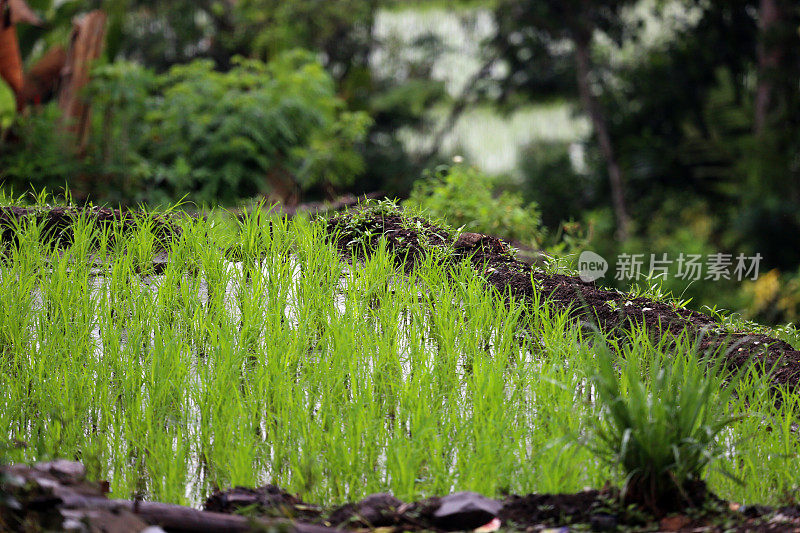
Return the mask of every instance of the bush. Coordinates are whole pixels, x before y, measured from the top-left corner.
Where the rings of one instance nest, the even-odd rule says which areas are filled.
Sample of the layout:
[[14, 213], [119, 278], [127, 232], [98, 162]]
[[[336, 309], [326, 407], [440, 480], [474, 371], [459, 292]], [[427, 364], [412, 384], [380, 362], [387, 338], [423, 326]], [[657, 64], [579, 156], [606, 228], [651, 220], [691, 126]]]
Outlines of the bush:
[[[279, 176], [304, 189], [323, 181], [336, 185], [348, 184], [364, 167], [353, 145], [361, 140], [369, 124], [366, 114], [343, 112], [343, 103], [335, 96], [333, 80], [308, 52], [294, 51], [282, 54], [268, 64], [255, 60], [238, 59], [231, 70], [225, 73], [214, 71], [211, 61], [197, 60], [187, 65], [174, 66], [167, 74], [156, 77], [145, 106], [144, 125], [137, 151], [152, 167], [151, 179], [167, 187], [173, 197], [188, 195], [193, 200], [214, 203], [221, 201], [227, 202], [268, 192], [268, 175]], [[112, 70], [101, 71], [95, 98], [112, 93], [105, 86], [110, 82], [127, 83], [128, 76], [114, 78], [120, 67], [115, 65]], [[130, 101], [116, 107], [126, 111], [138, 103]]]
[[303, 190], [320, 183], [335, 187], [350, 184], [363, 169], [363, 160], [356, 149], [371, 121], [364, 112], [345, 112], [343, 103], [336, 95], [331, 77], [309, 52], [293, 51], [279, 55], [269, 63], [239, 58], [229, 72], [217, 72], [210, 61], [200, 59], [158, 75], [135, 63], [121, 61], [97, 67], [86, 93], [92, 104], [93, 120], [90, 144], [80, 170], [71, 167], [70, 150], [57, 141], [58, 109], [51, 105], [19, 123], [19, 136], [24, 141], [13, 148], [11, 155], [2, 157], [3, 177], [23, 188], [62, 186], [82, 173], [90, 190], [80, 192], [93, 194], [103, 200], [163, 202], [181, 197], [207, 204], [228, 203], [270, 192], [270, 184], [278, 182]]
[[0, 142], [0, 177], [4, 186], [13, 189], [19, 193], [31, 188], [55, 191], [64, 188], [67, 183], [76, 183], [87, 170], [87, 165], [74, 154], [75, 139], [57, 128], [61, 115], [55, 103], [51, 103], [32, 113], [19, 115], [7, 139]]
[[506, 192], [495, 195], [493, 180], [473, 167], [460, 165], [449, 167], [443, 167], [417, 181], [407, 204], [424, 211], [430, 216], [444, 220], [457, 227], [462, 226], [467, 231], [489, 234], [532, 246], [539, 246], [543, 238], [540, 213], [535, 203], [524, 204], [520, 195]]
[[581, 214], [589, 204], [590, 199], [596, 195], [596, 185], [589, 176], [580, 175], [573, 167], [568, 150], [569, 144], [564, 142], [543, 141], [530, 144], [520, 156], [520, 168], [523, 178], [522, 188], [525, 198], [538, 204], [541, 210], [543, 223], [549, 228], [558, 228], [563, 221], [580, 218]]

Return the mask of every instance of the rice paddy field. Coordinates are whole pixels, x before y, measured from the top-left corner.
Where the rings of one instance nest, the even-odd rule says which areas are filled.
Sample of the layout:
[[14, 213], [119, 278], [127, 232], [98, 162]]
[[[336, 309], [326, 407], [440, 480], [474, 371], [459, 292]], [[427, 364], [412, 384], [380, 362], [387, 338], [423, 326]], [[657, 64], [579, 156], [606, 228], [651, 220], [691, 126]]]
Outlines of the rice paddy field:
[[[332, 243], [323, 220], [288, 219], [259, 212], [240, 221], [219, 211], [204, 218], [176, 217], [180, 231], [166, 236], [145, 216], [131, 230], [77, 216], [69, 239], [54, 247], [43, 223], [21, 223], [4, 242], [0, 275], [0, 436], [3, 462], [30, 462], [55, 458], [80, 459], [92, 479], [107, 479], [114, 496], [198, 505], [213, 489], [274, 483], [315, 503], [336, 504], [386, 490], [405, 500], [469, 489], [494, 497], [505, 493], [570, 492], [624, 481], [616, 469], [586, 444], [604, 417], [590, 379], [597, 371], [598, 337], [540, 298], [514, 302], [486, 284], [482, 274], [467, 262], [450, 262], [442, 254], [430, 253], [410, 272], [404, 272], [376, 235], [373, 253], [361, 258], [343, 256]], [[708, 484], [718, 496], [745, 503], [780, 504], [800, 486], [797, 391], [773, 386], [756, 363], [731, 383], [718, 379], [709, 400], [735, 420], [717, 438], [724, 453], [706, 468]], [[640, 370], [682, 360], [695, 364], [690, 338], [668, 346], [636, 329], [623, 340], [611, 340]], [[657, 429], [658, 419], [643, 424]]]

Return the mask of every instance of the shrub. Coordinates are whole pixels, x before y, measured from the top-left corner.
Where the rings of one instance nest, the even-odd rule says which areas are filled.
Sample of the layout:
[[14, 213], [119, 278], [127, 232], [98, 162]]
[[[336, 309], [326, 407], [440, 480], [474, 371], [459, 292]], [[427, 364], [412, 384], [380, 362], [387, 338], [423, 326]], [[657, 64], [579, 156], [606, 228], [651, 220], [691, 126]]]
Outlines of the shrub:
[[489, 234], [533, 246], [540, 246], [543, 236], [540, 214], [536, 203], [524, 204], [520, 195], [508, 192], [495, 194], [492, 179], [474, 168], [463, 165], [456, 165], [451, 167], [441, 167], [415, 183], [412, 193], [407, 203], [416, 208], [423, 210], [432, 217], [442, 219], [457, 227], [462, 226], [467, 231]]
[[86, 93], [92, 103], [93, 119], [91, 141], [79, 170], [72, 168], [69, 147], [58, 141], [58, 111], [53, 104], [18, 124], [20, 140], [8, 157], [2, 157], [3, 176], [16, 186], [36, 188], [62, 186], [80, 174], [90, 190], [80, 192], [99, 196], [102, 200], [163, 202], [180, 197], [207, 204], [228, 203], [270, 192], [270, 183], [281, 182], [292, 188], [306, 189], [320, 182], [333, 187], [349, 184], [363, 169], [363, 160], [356, 149], [371, 121], [364, 112], [345, 112], [343, 101], [336, 96], [333, 80], [311, 53], [301, 51], [281, 53], [268, 63], [238, 58], [228, 72], [215, 71], [212, 61], [200, 60], [174, 67], [164, 74], [155, 73], [135, 63], [121, 61], [97, 67]]
[[0, 177], [3, 185], [18, 192], [27, 191], [32, 185], [36, 189], [60, 190], [69, 182], [76, 182], [85, 172], [87, 167], [84, 161], [75, 156], [74, 151], [75, 142], [73, 137], [57, 128], [61, 115], [55, 103], [51, 103], [32, 113], [19, 115], [12, 127], [12, 133], [4, 140], [0, 140]]
[[177, 196], [188, 194], [200, 201], [232, 200], [268, 192], [267, 175], [272, 172], [291, 179], [304, 188], [324, 179], [335, 184], [345, 184], [362, 170], [360, 159], [353, 150], [353, 145], [365, 132], [368, 120], [362, 113], [352, 114], [341, 111], [342, 102], [335, 97], [332, 79], [309, 53], [301, 52], [285, 53], [268, 64], [255, 60], [241, 60], [227, 73], [215, 72], [211, 62], [203, 60], [175, 67], [158, 80], [160, 96], [154, 100], [145, 118], [149, 127], [142, 154], [156, 166], [156, 173]]

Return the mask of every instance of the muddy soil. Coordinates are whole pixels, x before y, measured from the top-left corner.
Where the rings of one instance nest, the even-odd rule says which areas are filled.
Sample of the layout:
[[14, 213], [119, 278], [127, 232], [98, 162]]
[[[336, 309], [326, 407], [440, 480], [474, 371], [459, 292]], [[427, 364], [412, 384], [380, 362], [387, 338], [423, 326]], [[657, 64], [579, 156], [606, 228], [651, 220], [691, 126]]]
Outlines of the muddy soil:
[[[120, 231], [124, 236], [130, 233], [143, 223], [151, 224], [157, 239], [156, 245], [163, 250], [171, 239], [181, 234], [180, 218], [205, 218], [209, 212], [155, 214], [132, 210], [122, 210], [109, 208], [72, 206], [60, 207], [36, 207], [0, 206], [0, 243], [5, 244], [16, 242], [18, 232], [30, 220], [42, 226], [41, 242], [58, 247], [68, 247], [73, 241], [73, 224], [81, 217], [94, 221], [100, 231], [112, 230]], [[347, 209], [367, 200], [378, 198], [384, 196], [380, 191], [358, 196], [350, 194], [340, 196], [331, 201], [302, 203], [295, 206], [281, 206], [277, 204], [269, 208], [269, 213], [289, 218], [303, 214], [309, 216], [317, 216]], [[241, 222], [252, 214], [251, 210], [233, 209], [228, 211]], [[166, 264], [166, 257], [153, 262], [157, 274]], [[232, 260], [241, 260], [234, 247], [228, 251]], [[110, 231], [109, 235], [113, 241], [115, 231]]]
[[181, 234], [175, 216], [149, 214], [140, 212], [96, 207], [35, 207], [29, 208], [3, 205], [0, 209], [0, 240], [4, 243], [15, 242], [18, 229], [24, 227], [26, 221], [30, 220], [42, 225], [42, 242], [50, 242], [59, 246], [67, 246], [72, 242], [74, 222], [81, 217], [94, 221], [101, 231], [117, 228], [126, 233], [133, 231], [145, 220], [152, 225], [156, 236], [161, 239], [168, 239]]
[[249, 489], [239, 487], [211, 495], [202, 510], [174, 505], [142, 501], [108, 499], [108, 483], [87, 481], [84, 466], [76, 462], [59, 460], [30, 466], [16, 465], [0, 468], [0, 531], [43, 531], [140, 532], [281, 531], [299, 533], [326, 533], [380, 529], [381, 533], [397, 533], [405, 531], [480, 531], [488, 533], [498, 528], [509, 531], [688, 531], [797, 531], [800, 526], [800, 506], [778, 508], [748, 507], [712, 499], [700, 509], [682, 510], [657, 518], [633, 507], [617, 505], [618, 495], [613, 489], [589, 490], [572, 494], [547, 494], [511, 495], [497, 501], [474, 493], [459, 493], [406, 503], [389, 494], [373, 494], [360, 501], [333, 508], [325, 508], [303, 502], [300, 498], [274, 486]]
[[344, 257], [369, 255], [376, 248], [380, 236], [384, 238], [399, 267], [408, 273], [425, 256], [439, 249], [443, 258], [450, 261], [469, 260], [475, 268], [483, 274], [488, 284], [507, 296], [532, 302], [537, 296], [542, 302], [549, 301], [557, 310], [565, 311], [588, 328], [596, 328], [605, 333], [623, 335], [633, 327], [644, 327], [653, 336], [690, 334], [698, 339], [702, 350], [719, 349], [724, 353], [730, 369], [737, 369], [754, 362], [767, 371], [774, 386], [796, 387], [800, 379], [800, 352], [784, 341], [766, 335], [743, 331], [735, 332], [725, 331], [713, 318], [698, 312], [642, 297], [635, 298], [618, 291], [599, 288], [592, 282], [586, 282], [575, 276], [547, 273], [515, 258], [510, 246], [499, 238], [473, 233], [464, 233], [457, 238], [449, 231], [417, 218], [407, 218], [392, 212], [373, 212], [361, 209], [334, 216], [327, 223], [328, 234]]

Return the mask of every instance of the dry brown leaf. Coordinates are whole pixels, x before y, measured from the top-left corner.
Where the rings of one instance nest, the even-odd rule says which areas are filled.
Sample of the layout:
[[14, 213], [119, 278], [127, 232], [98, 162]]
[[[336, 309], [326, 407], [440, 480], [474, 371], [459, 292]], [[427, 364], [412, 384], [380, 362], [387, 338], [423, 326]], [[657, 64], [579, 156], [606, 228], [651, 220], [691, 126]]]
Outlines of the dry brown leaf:
[[10, 11], [10, 17], [12, 25], [22, 22], [37, 26], [42, 24], [41, 20], [27, 4], [24, 0], [7, 0]]

